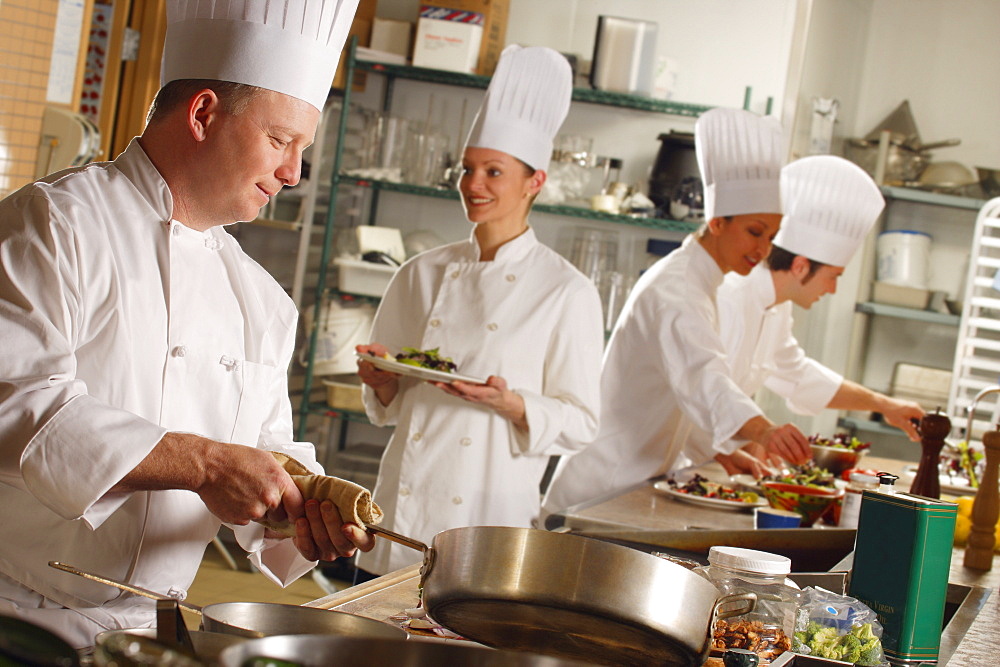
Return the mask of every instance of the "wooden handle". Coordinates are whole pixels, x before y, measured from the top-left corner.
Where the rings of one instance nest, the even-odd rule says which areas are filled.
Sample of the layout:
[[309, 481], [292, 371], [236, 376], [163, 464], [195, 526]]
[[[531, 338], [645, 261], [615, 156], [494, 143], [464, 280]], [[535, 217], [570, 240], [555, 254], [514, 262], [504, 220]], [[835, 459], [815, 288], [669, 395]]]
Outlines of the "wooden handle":
[[984, 433], [983, 440], [985, 451], [985, 469], [978, 488], [972, 510], [972, 524], [965, 553], [964, 563], [966, 567], [987, 571], [992, 568], [994, 553], [996, 524], [1000, 515], [1000, 484], [998, 469], [1000, 465], [1000, 430]]

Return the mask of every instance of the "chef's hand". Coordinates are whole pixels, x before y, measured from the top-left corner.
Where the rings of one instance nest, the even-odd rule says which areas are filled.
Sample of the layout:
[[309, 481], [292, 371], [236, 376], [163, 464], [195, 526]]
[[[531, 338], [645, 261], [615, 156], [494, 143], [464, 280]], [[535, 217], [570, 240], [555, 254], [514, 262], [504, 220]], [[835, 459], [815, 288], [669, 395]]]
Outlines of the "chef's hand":
[[[376, 368], [372, 363], [358, 358], [358, 374], [362, 382], [370, 386], [383, 406], [389, 405], [397, 394], [399, 389], [398, 374]], [[369, 345], [356, 345], [356, 353], [363, 355], [372, 355], [381, 357], [388, 353], [388, 348], [378, 343], [373, 343]]]
[[911, 441], [920, 441], [920, 436], [917, 430], [916, 426], [925, 415], [925, 411], [915, 402], [905, 401], [885, 396], [884, 405], [880, 407], [879, 411], [887, 423], [904, 431]]
[[246, 525], [269, 514], [280, 516], [284, 514], [292, 518], [303, 515], [301, 494], [289, 475], [270, 452], [240, 445], [214, 443], [219, 446], [216, 456], [223, 457], [210, 467], [205, 483], [195, 490], [212, 513], [226, 523], [237, 525]]
[[752, 474], [756, 479], [775, 474], [775, 470], [769, 466], [766, 460], [767, 452], [755, 442], [737, 450], [730, 455], [721, 454], [715, 455], [715, 460], [719, 462], [729, 475], [742, 474]]
[[776, 425], [764, 416], [756, 416], [747, 421], [735, 435], [740, 438], [761, 444], [766, 450], [769, 456], [774, 456], [797, 465], [804, 463], [812, 458], [812, 454], [808, 440], [794, 424]]
[[352, 523], [343, 522], [335, 505], [329, 500], [319, 501], [311, 499], [304, 503], [305, 515], [295, 521], [296, 534], [292, 541], [300, 553], [304, 558], [311, 561], [324, 560], [331, 561], [339, 557], [352, 557], [357, 549], [366, 552], [371, 550], [376, 542], [374, 536]]
[[528, 430], [524, 400], [519, 394], [508, 389], [507, 383], [503, 378], [496, 376], [490, 376], [484, 384], [455, 381], [451, 383], [437, 382], [432, 383], [444, 392], [472, 403], [480, 404], [493, 410], [502, 417], [510, 421], [517, 427], [525, 431]]

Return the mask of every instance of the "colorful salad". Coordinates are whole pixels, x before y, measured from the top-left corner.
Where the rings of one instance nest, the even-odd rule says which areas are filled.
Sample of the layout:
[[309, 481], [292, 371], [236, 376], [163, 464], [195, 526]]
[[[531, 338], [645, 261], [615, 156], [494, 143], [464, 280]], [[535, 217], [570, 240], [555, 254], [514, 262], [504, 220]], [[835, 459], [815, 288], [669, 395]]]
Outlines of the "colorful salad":
[[428, 350], [421, 350], [409, 347], [404, 347], [401, 352], [395, 356], [395, 360], [401, 363], [447, 373], [454, 373], [457, 367], [451, 358], [442, 356], [439, 351], [439, 347]]
[[814, 463], [809, 462], [798, 466], [793, 466], [774, 475], [764, 476], [760, 481], [773, 482], [822, 488], [835, 488], [835, 479], [833, 474], [825, 468], [816, 467]]
[[867, 450], [871, 447], [871, 443], [862, 441], [854, 436], [850, 436], [845, 433], [839, 433], [830, 438], [821, 437], [817, 434], [810, 437], [809, 442], [814, 445], [859, 451]]
[[671, 489], [677, 492], [709, 498], [748, 503], [756, 503], [759, 498], [757, 493], [750, 491], [741, 491], [732, 487], [713, 482], [696, 473], [693, 478], [684, 484], [680, 484], [672, 477], [668, 478], [667, 482]]

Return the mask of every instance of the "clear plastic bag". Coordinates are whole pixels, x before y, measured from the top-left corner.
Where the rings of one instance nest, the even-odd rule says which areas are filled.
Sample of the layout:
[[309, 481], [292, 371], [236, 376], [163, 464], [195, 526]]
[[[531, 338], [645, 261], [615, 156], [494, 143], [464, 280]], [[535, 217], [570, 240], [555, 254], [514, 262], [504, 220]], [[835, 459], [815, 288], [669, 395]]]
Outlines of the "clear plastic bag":
[[804, 599], [798, 610], [792, 646], [792, 652], [853, 663], [862, 667], [889, 667], [881, 646], [882, 627], [874, 611], [857, 599], [831, 592], [821, 588], [809, 587], [803, 590]]

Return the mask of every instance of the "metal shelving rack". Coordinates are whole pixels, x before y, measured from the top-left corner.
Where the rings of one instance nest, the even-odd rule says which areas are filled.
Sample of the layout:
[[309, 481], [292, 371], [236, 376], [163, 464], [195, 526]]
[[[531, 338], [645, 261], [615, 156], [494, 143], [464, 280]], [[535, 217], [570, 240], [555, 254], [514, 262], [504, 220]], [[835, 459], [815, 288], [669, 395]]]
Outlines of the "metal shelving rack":
[[[484, 89], [489, 85], [490, 77], [400, 65], [357, 60], [356, 56], [357, 40], [352, 38], [345, 56], [345, 78], [329, 193], [314, 304], [313, 329], [309, 333], [308, 353], [296, 437], [305, 440], [309, 415], [343, 419], [342, 428], [350, 421], [366, 421], [363, 414], [331, 409], [327, 404], [311, 401], [311, 395], [314, 382], [313, 361], [317, 340], [317, 325], [320, 321], [323, 298], [327, 291], [327, 281], [335, 228], [335, 205], [340, 185], [371, 188], [370, 224], [374, 224], [379, 194], [383, 191], [457, 200], [460, 195], [453, 190], [357, 178], [341, 174], [343, 148], [355, 71], [374, 73], [387, 77], [383, 99], [383, 112], [390, 108], [396, 79]], [[695, 118], [712, 107], [594, 90], [576, 88], [571, 99], [576, 102]], [[657, 218], [644, 218], [604, 213], [578, 207], [537, 204], [533, 210], [558, 215], [669, 231], [690, 232], [697, 229], [697, 223]]]
[[[943, 325], [956, 328], [959, 332], [963, 325], [962, 317], [953, 314], [898, 306], [868, 301], [862, 301], [855, 304], [855, 312], [870, 317], [875, 316], [896, 318], [925, 323]], [[982, 199], [901, 187], [881, 186], [881, 190], [888, 203], [892, 201], [908, 202], [973, 211], [981, 210], [986, 202]], [[899, 435], [899, 431], [879, 421], [848, 416], [843, 416], [837, 420], [837, 425], [854, 433], [859, 431], [882, 435]], [[860, 351], [851, 353], [862, 358], [866, 355], [866, 345], [862, 344]], [[954, 412], [951, 406], [954, 398], [949, 403], [949, 412], [955, 420]], [[862, 336], [865, 340], [868, 335], [866, 322]], [[956, 358], [962, 348], [960, 343], [956, 348]], [[952, 393], [955, 394], [955, 378], [953, 378]]]

